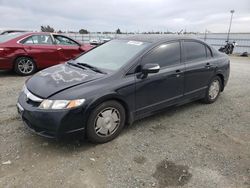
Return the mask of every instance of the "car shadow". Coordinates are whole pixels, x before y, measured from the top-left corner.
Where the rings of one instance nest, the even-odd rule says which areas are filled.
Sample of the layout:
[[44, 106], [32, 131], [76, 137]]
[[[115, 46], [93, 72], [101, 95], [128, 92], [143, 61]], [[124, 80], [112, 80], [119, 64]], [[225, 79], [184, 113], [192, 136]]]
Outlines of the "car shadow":
[[16, 77], [19, 78], [17, 77], [23, 78], [27, 78], [33, 75], [24, 76], [20, 75], [19, 75], [12, 70], [0, 70], [0, 78], [3, 77], [7, 77], [11, 78], [12, 77]]
[[29, 130], [25, 130], [28, 132], [25, 132], [29, 135], [28, 138], [26, 137], [30, 142], [34, 143], [34, 145], [39, 146], [34, 148], [36, 150], [46, 150], [55, 153], [64, 153], [64, 154], [77, 152], [78, 151], [84, 151], [89, 149], [92, 148], [98, 144], [91, 143], [86, 140], [83, 135], [82, 132], [74, 133], [75, 134], [70, 134], [59, 139], [53, 139], [41, 137], [33, 133], [32, 134]]
[[178, 114], [184, 113], [190, 109], [193, 108], [198, 107], [202, 105], [207, 105], [205, 104], [204, 104], [198, 100], [199, 101], [194, 101], [190, 103], [185, 104], [180, 106], [172, 106], [164, 109], [156, 113], [155, 114], [144, 118], [136, 121], [131, 125], [126, 126], [122, 132], [121, 134], [129, 134], [129, 132], [133, 131], [141, 126], [149, 126], [153, 125], [150, 123], [155, 123], [158, 119], [162, 119], [162, 117], [171, 117]]
[[[58, 153], [63, 152], [70, 153], [86, 151], [97, 146], [103, 144], [98, 144], [89, 142], [86, 138], [84, 138], [83, 132], [76, 132], [78, 133], [74, 133], [64, 136], [58, 140], [54, 139], [50, 139], [41, 137], [34, 134], [33, 136], [29, 137], [36, 145], [40, 145], [42, 150], [50, 150], [50, 151]], [[162, 111], [153, 115], [134, 122], [133, 124], [125, 127], [121, 133], [121, 135], [128, 134], [132, 134], [133, 131], [137, 131], [137, 127], [138, 128], [142, 126], [152, 126], [153, 123], [159, 119], [163, 117], [171, 117], [177, 114], [183, 113], [187, 111], [191, 108], [197, 107], [204, 104], [198, 101], [194, 101], [196, 102], [189, 103], [181, 106], [176, 106], [162, 110]], [[112, 144], [113, 141], [112, 141], [108, 143], [103, 143], [106, 144]], [[49, 146], [48, 147], [44, 147], [43, 148], [44, 144]]]
[[10, 70], [0, 70], [0, 77], [17, 77], [18, 76], [14, 71]]
[[[155, 120], [160, 119], [163, 117], [171, 117], [177, 114], [183, 113], [187, 111], [191, 108], [194, 108], [204, 104], [199, 101], [196, 101], [189, 103], [179, 106], [175, 106], [164, 109], [159, 112], [155, 114], [136, 121], [131, 125], [129, 125], [125, 126], [125, 127], [121, 133], [121, 135], [124, 134], [130, 134], [131, 131], [135, 131], [136, 128], [142, 126], [151, 126], [150, 122], [154, 123]], [[66, 145], [76, 147], [94, 146], [98, 144], [92, 143], [90, 143], [87, 139], [83, 137], [83, 133], [82, 132], [78, 132], [76, 133], [67, 135], [58, 140], [51, 141], [57, 144], [62, 145], [62, 146], [66, 144]]]

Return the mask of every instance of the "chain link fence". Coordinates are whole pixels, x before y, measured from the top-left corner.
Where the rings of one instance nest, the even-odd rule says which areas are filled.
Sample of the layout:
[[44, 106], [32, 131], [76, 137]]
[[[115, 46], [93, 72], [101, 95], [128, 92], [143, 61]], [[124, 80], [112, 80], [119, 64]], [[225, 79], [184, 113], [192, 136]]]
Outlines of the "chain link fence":
[[[94, 39], [96, 40], [109, 39], [113, 39], [122, 37], [130, 35], [135, 35], [133, 34], [101, 34], [95, 33], [85, 34], [71, 33], [67, 33], [66, 35], [80, 42], [85, 43], [89, 43], [89, 41]], [[234, 50], [234, 53], [236, 53], [240, 54], [244, 52], [246, 52], [250, 53], [250, 33], [231, 33], [229, 36], [229, 41], [231, 42], [236, 41], [237, 45]], [[209, 33], [203, 34], [205, 33], [201, 34], [193, 34], [192, 36], [196, 37], [204, 41], [211, 45], [217, 49], [218, 49], [226, 44], [227, 37], [227, 33]], [[166, 34], [160, 34], [163, 35], [168, 35]]]

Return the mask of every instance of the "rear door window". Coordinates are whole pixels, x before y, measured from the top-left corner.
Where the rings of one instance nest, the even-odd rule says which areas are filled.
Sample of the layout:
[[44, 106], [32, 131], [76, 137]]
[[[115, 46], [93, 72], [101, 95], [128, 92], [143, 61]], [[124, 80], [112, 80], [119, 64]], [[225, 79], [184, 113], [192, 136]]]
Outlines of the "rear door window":
[[207, 55], [206, 54], [206, 46], [201, 43], [193, 41], [184, 41], [183, 43], [184, 53], [184, 57], [186, 62], [190, 61], [194, 61], [199, 60], [206, 59]]
[[153, 63], [158, 64], [161, 66], [159, 67], [164, 67], [173, 65], [180, 64], [181, 55], [180, 54], [180, 44], [177, 40], [177, 42], [174, 42], [162, 44], [154, 49], [143, 57], [142, 61], [142, 65], [149, 63]]
[[26, 44], [41, 45], [50, 45], [54, 44], [52, 42], [51, 36], [49, 35], [34, 35], [32, 36], [31, 36], [27, 38], [22, 41], [21, 42], [21, 43]]

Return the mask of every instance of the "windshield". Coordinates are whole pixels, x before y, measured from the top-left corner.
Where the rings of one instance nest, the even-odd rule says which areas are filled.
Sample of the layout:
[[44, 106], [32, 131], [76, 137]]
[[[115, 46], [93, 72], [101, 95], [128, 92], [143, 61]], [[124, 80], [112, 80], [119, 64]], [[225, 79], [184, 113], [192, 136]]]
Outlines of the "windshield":
[[149, 43], [140, 42], [136, 41], [118, 40], [113, 40], [111, 41], [106, 43], [84, 54], [76, 59], [77, 62], [81, 63], [85, 63], [95, 67], [111, 70], [117, 70], [124, 65], [135, 56], [149, 45]]
[[10, 40], [18, 37], [24, 34], [25, 33], [21, 32], [19, 33], [12, 33], [0, 35], [0, 43], [2, 43]]

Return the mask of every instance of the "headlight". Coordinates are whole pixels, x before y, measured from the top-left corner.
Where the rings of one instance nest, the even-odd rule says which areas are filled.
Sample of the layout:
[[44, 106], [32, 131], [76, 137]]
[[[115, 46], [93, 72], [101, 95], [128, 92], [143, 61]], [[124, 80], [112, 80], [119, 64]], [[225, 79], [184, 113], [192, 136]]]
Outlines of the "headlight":
[[69, 100], [50, 100], [44, 99], [46, 100], [43, 100], [39, 107], [39, 108], [44, 109], [68, 109], [80, 106], [81, 105], [85, 102], [85, 99]]

